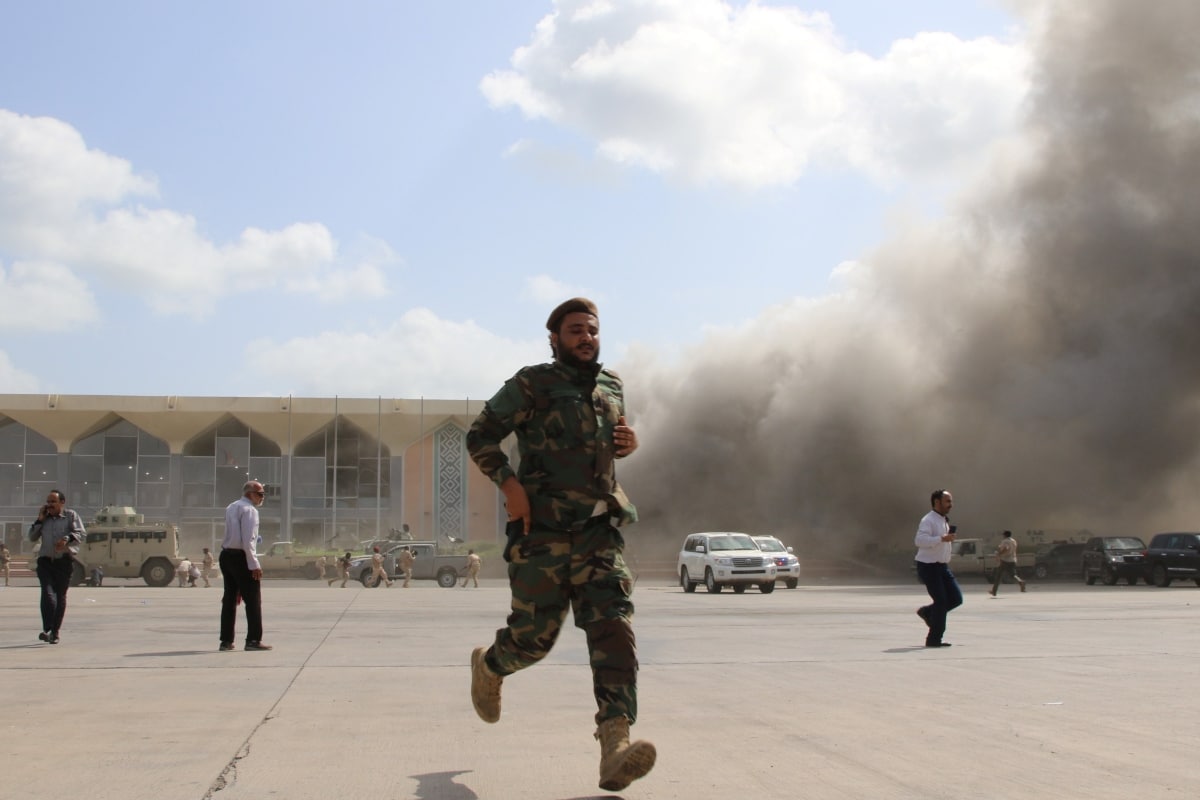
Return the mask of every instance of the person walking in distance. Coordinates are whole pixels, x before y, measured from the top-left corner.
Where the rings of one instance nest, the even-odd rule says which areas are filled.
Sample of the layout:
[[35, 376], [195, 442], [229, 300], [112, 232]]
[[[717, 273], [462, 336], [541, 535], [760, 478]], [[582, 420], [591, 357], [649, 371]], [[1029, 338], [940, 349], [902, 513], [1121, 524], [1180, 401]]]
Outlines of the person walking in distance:
[[478, 576], [481, 566], [481, 557], [472, 549], [468, 549], [466, 572], [463, 578], [462, 587], [465, 588], [470, 580], [474, 580], [474, 587], [478, 588]]
[[256, 554], [259, 524], [259, 508], [265, 499], [265, 490], [260, 482], [251, 480], [244, 484], [242, 497], [226, 508], [226, 528], [218, 561], [224, 584], [220, 623], [220, 651], [233, 651], [237, 607], [239, 598], [245, 609], [247, 628], [245, 650], [254, 651], [272, 650], [272, 646], [262, 643], [263, 629], [261, 607], [261, 589], [262, 569]]
[[1026, 592], [1026, 583], [1017, 572], [1017, 543], [1012, 537], [1012, 531], [1005, 530], [996, 552], [998, 561], [994, 581], [989, 593], [993, 597], [997, 596], [998, 589], [1005, 576], [1010, 576], [1018, 582], [1021, 592]]
[[[344, 555], [337, 560], [337, 566], [339, 571], [339, 575], [342, 581], [341, 586], [344, 589], [349, 578], [349, 572], [351, 561], [351, 551], [346, 551]], [[328, 585], [331, 587], [337, 577], [328, 580]]]
[[[546, 324], [554, 362], [521, 368], [488, 402], [467, 433], [467, 450], [479, 468], [503, 492], [511, 531], [505, 551], [512, 598], [510, 615], [490, 646], [475, 648], [471, 655], [471, 700], [480, 719], [495, 724], [501, 714], [501, 687], [503, 679], [542, 660], [552, 648], [570, 610], [576, 626], [585, 631], [597, 708], [595, 738], [601, 743], [600, 788], [616, 792], [650, 772], [656, 761], [656, 748], [648, 741], [629, 742], [629, 728], [637, 719], [637, 655], [633, 627], [632, 576], [623, 559], [624, 540], [618, 528], [636, 521], [638, 512], [616, 480], [615, 460], [632, 454], [638, 445], [634, 430], [626, 424], [622, 380], [599, 363], [600, 333], [597, 307], [586, 298], [573, 298], [555, 307]], [[520, 456], [519, 473], [513, 470], [502, 442], [515, 432]]]
[[373, 586], [378, 586], [380, 581], [384, 581], [389, 588], [393, 583], [386, 573], [384, 566], [384, 557], [378, 546], [373, 547], [372, 562], [372, 575], [370, 581]]
[[956, 534], [956, 526], [949, 525], [948, 514], [953, 505], [953, 498], [949, 490], [939, 489], [931, 494], [931, 511], [924, 516], [920, 522], [914, 541], [918, 549], [916, 557], [918, 576], [925, 586], [932, 601], [929, 605], [918, 608], [916, 613], [924, 620], [928, 627], [925, 646], [930, 648], [947, 647], [951, 644], [943, 641], [948, 612], [962, 604], [962, 594], [955, 578], [949, 567], [953, 542]]
[[57, 489], [50, 491], [29, 531], [29, 539], [34, 542], [41, 541], [36, 563], [36, 572], [41, 589], [40, 609], [42, 618], [42, 630], [39, 634], [39, 640], [52, 644], [59, 643], [61, 626], [65, 615], [66, 599], [74, 566], [74, 548], [85, 540], [86, 532], [78, 513], [65, 507], [66, 496]]
[[11, 555], [9, 550], [4, 542], [0, 542], [0, 570], [3, 574], [4, 580], [4, 584], [6, 587], [10, 585], [10, 569]]
[[210, 577], [214, 564], [214, 559], [209, 548], [203, 548], [202, 571], [202, 577], [204, 581], [204, 586], [207, 588], [211, 586], [210, 581]]
[[404, 580], [401, 588], [409, 588], [413, 569], [415, 562], [416, 556], [411, 547], [405, 546], [400, 550], [398, 559], [400, 568], [404, 574]]

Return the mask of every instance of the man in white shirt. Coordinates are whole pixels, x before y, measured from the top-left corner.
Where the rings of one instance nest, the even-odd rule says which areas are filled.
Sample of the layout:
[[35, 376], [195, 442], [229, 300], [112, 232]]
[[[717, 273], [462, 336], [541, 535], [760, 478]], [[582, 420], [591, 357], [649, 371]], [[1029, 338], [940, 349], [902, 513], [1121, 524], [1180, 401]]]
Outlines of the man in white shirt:
[[221, 614], [220, 651], [233, 650], [237, 606], [239, 598], [244, 605], [247, 624], [246, 650], [272, 650], [271, 645], [262, 644], [261, 590], [262, 569], [255, 550], [258, 540], [259, 518], [258, 507], [262, 505], [266, 493], [261, 482], [251, 480], [244, 484], [243, 497], [228, 506], [226, 512], [226, 530], [218, 560], [224, 583]]
[[916, 556], [918, 576], [929, 593], [932, 603], [918, 608], [916, 613], [925, 621], [928, 627], [925, 646], [932, 648], [949, 647], [950, 643], [942, 641], [948, 612], [962, 604], [962, 593], [949, 566], [951, 555], [951, 544], [955, 538], [956, 527], [949, 524], [948, 514], [953, 505], [953, 498], [949, 490], [939, 489], [930, 494], [932, 510], [923, 517], [919, 525], [914, 541], [918, 549]]

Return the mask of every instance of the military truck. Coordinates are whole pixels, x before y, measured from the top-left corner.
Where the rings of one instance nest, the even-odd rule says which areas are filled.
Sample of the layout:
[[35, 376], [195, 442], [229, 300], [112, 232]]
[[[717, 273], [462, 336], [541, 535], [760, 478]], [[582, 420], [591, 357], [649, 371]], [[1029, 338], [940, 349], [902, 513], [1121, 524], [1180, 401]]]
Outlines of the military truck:
[[289, 575], [299, 575], [314, 580], [322, 576], [322, 572], [317, 562], [323, 556], [326, 560], [325, 570], [329, 571], [335, 557], [320, 553], [309, 553], [301, 554], [296, 552], [294, 542], [282, 541], [272, 544], [266, 552], [257, 555], [265, 577], [277, 577]]
[[86, 581], [94, 568], [99, 567], [106, 578], [142, 578], [149, 586], [167, 586], [171, 581], [180, 558], [178, 551], [178, 531], [175, 525], [162, 522], [145, 523], [143, 515], [126, 506], [104, 506], [86, 526], [86, 540], [79, 545], [71, 578], [71, 585], [80, 585]]
[[[436, 541], [403, 541], [393, 543], [390, 549], [379, 547], [384, 556], [384, 570], [393, 581], [403, 579], [403, 573], [399, 566], [399, 553], [402, 548], [409, 547], [415, 555], [412, 579], [435, 579], [440, 587], [453, 588], [467, 565], [467, 555], [439, 554]], [[365, 588], [376, 587], [380, 581], [372, 578], [372, 556], [362, 556], [352, 559], [349, 571], [350, 580], [359, 580]]]

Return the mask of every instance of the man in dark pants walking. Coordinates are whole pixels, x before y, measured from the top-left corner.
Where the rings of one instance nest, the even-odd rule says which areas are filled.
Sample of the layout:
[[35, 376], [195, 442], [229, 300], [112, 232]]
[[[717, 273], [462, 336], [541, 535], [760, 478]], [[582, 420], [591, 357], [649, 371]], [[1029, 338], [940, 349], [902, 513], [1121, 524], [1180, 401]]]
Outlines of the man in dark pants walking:
[[931, 494], [931, 511], [921, 520], [914, 541], [918, 549], [916, 557], [918, 575], [927, 590], [933, 603], [917, 609], [917, 613], [926, 623], [929, 628], [924, 646], [932, 648], [947, 647], [951, 644], [943, 641], [948, 612], [962, 604], [962, 593], [949, 566], [951, 555], [951, 544], [955, 538], [955, 527], [949, 524], [948, 514], [953, 505], [953, 499], [949, 490], [939, 489]]
[[259, 507], [263, 502], [266, 492], [259, 481], [248, 481], [243, 488], [243, 497], [228, 506], [226, 512], [226, 530], [219, 558], [219, 563], [224, 585], [220, 624], [220, 651], [234, 650], [234, 634], [238, 599], [244, 604], [247, 624], [246, 650], [271, 650], [271, 646], [262, 643], [261, 591], [262, 570], [256, 554], [259, 524]]
[[39, 640], [52, 644], [59, 643], [59, 633], [65, 614], [67, 594], [74, 566], [72, 548], [84, 540], [86, 533], [79, 515], [73, 510], [65, 508], [65, 496], [60, 490], [51, 490], [29, 532], [30, 541], [41, 541], [36, 564], [36, 572], [41, 588], [42, 631], [39, 635]]

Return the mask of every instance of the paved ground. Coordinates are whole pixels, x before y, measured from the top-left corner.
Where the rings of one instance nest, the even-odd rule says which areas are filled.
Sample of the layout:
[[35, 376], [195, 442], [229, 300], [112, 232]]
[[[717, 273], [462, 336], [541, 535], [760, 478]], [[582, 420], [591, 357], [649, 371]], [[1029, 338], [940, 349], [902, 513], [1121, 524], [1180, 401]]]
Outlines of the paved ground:
[[[641, 662], [641, 720], [634, 733], [657, 742], [660, 755], [656, 770], [621, 794], [629, 798], [1183, 798], [1197, 795], [1193, 734], [1200, 704], [1194, 689], [1200, 645], [1200, 589], [1044, 584], [989, 600], [981, 583], [967, 584], [967, 604], [951, 615], [947, 650], [925, 650], [915, 608], [922, 598], [919, 585], [806, 586], [790, 591], [686, 595], [673, 586], [642, 580], [636, 594]], [[6, 754], [0, 773], [0, 796], [15, 798], [286, 800], [381, 797], [426, 800], [575, 800], [613, 796], [595, 788], [598, 756], [582, 633], [570, 628], [546, 662], [505, 682], [504, 719], [492, 727], [477, 720], [467, 698], [469, 649], [488, 640], [507, 611], [507, 589], [497, 580], [477, 590], [336, 588], [305, 581], [270, 582], [263, 588], [270, 653], [216, 652], [219, 589], [154, 589], [137, 585], [73, 588], [61, 645], [38, 643], [37, 589], [27, 582], [0, 591], [0, 728]]]

